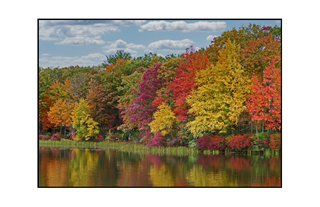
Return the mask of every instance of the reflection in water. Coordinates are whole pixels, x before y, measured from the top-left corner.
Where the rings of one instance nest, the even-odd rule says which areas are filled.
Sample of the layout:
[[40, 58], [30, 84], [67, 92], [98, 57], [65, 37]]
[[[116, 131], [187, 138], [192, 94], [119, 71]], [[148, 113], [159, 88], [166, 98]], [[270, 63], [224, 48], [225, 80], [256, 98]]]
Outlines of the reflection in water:
[[39, 150], [39, 187], [62, 187], [66, 186], [73, 187], [155, 187], [184, 187], [188, 186], [201, 187], [281, 187], [281, 161], [280, 157], [268, 157], [259, 155], [253, 156], [227, 155], [210, 155], [186, 156], [182, 157], [174, 156], [161, 156], [149, 154], [140, 154], [110, 150], [78, 149], [79, 148], [70, 149], [52, 148], [41, 147]]

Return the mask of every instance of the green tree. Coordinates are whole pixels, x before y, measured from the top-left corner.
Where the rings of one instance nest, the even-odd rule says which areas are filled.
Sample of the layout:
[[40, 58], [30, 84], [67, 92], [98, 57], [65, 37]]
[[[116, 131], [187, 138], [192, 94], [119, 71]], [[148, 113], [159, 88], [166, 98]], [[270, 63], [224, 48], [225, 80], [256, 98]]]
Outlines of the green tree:
[[107, 56], [106, 55], [107, 61], [103, 61], [105, 62], [101, 64], [104, 66], [114, 64], [116, 64], [118, 59], [122, 59], [129, 60], [133, 58], [131, 57], [130, 53], [123, 52], [125, 51], [123, 50], [117, 50], [116, 54], [115, 55], [111, 55]]

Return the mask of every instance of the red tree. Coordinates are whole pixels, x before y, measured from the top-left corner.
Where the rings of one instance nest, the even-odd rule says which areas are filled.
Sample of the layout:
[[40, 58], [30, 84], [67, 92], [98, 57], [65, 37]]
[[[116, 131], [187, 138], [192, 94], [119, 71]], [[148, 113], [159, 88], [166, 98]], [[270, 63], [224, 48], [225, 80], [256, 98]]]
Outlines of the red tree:
[[252, 89], [253, 93], [247, 103], [247, 107], [250, 114], [253, 120], [261, 121], [265, 123], [266, 129], [281, 129], [281, 69], [275, 67], [276, 63], [276, 59], [275, 57], [269, 67], [267, 67], [263, 73], [263, 82], [259, 82], [256, 76], [253, 77], [253, 84]]

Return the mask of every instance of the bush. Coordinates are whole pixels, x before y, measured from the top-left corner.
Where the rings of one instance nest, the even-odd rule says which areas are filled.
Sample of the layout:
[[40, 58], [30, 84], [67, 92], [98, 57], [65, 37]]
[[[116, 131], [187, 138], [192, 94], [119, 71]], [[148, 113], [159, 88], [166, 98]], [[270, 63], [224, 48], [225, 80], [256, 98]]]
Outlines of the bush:
[[211, 136], [211, 141], [213, 148], [213, 150], [224, 150], [227, 146], [225, 140], [225, 138], [218, 135], [214, 135], [216, 136]]
[[54, 141], [58, 141], [62, 138], [61, 137], [60, 133], [56, 133], [52, 135], [50, 140]]
[[265, 137], [267, 137], [267, 133], [258, 133], [252, 136], [251, 137], [253, 141], [252, 149], [250, 150], [255, 151], [264, 151], [267, 147], [268, 149], [269, 143], [269, 142], [267, 138]]
[[166, 140], [164, 136], [163, 137], [162, 133], [158, 132], [157, 131], [155, 135], [147, 145], [149, 147], [155, 147], [166, 146]]
[[232, 137], [231, 136], [230, 145], [233, 150], [239, 150], [250, 149], [252, 146], [252, 139], [249, 137], [253, 136], [249, 134], [239, 135], [241, 134], [237, 135]]
[[193, 148], [197, 146], [196, 140], [195, 139], [191, 139], [188, 143], [188, 147], [189, 147]]
[[281, 133], [277, 134], [274, 134], [270, 135], [270, 140], [269, 147], [273, 150], [277, 150], [277, 151], [281, 149]]
[[99, 137], [95, 137], [95, 140], [98, 141], [102, 141], [103, 137], [102, 135], [97, 136]]
[[39, 135], [39, 139], [42, 140], [49, 140], [50, 138], [50, 136], [46, 135]]
[[203, 136], [199, 138], [198, 138], [196, 142], [199, 149], [202, 150], [213, 150], [213, 144], [212, 146], [211, 136], [209, 135], [205, 135]]
[[48, 135], [50, 138], [52, 135], [52, 133], [48, 132], [40, 132], [39, 135]]
[[181, 141], [183, 140], [179, 137], [180, 138], [175, 138], [168, 142], [167, 141], [167, 146], [179, 146]]
[[119, 136], [117, 135], [111, 135], [109, 139], [113, 141], [120, 139], [119, 138]]

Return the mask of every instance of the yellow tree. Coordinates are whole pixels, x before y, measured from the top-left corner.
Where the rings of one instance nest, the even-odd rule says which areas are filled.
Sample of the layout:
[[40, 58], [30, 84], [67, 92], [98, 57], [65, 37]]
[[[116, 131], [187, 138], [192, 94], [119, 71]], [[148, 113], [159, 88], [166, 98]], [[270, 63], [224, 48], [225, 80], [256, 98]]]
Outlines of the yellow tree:
[[[52, 107], [51, 107], [49, 112], [48, 113], [48, 118], [51, 123], [54, 124], [55, 127], [60, 127], [60, 135], [62, 131], [62, 126], [71, 126], [72, 124], [71, 111], [72, 113], [73, 104], [69, 102], [67, 102], [61, 99], [58, 99]], [[65, 137], [66, 135], [66, 130], [65, 132]]]
[[196, 83], [198, 87], [187, 99], [187, 102], [191, 107], [188, 113], [194, 115], [195, 119], [187, 124], [188, 127], [195, 137], [201, 136], [206, 131], [224, 133], [235, 125], [237, 125], [240, 114], [246, 110], [245, 103], [251, 91], [250, 86], [251, 80], [244, 72], [243, 68], [240, 63], [240, 47], [228, 40], [223, 50], [219, 51], [219, 58], [216, 66], [211, 65], [204, 70], [200, 71], [196, 74]]
[[151, 132], [156, 133], [156, 132], [160, 132], [163, 134], [161, 135], [166, 135], [172, 132], [173, 124], [175, 124], [178, 120], [177, 118], [171, 109], [172, 108], [165, 103], [164, 103], [158, 107], [160, 109], [154, 113], [154, 119], [149, 125], [151, 128]]
[[84, 99], [80, 99], [80, 103], [76, 103], [73, 111], [72, 114], [73, 127], [77, 130], [77, 133], [76, 140], [79, 140], [84, 137], [86, 141], [87, 140], [91, 138], [89, 137], [94, 137], [98, 135], [99, 131], [98, 122], [95, 122], [91, 116], [90, 115], [90, 109], [88, 103]]
[[64, 82], [64, 84], [57, 81], [53, 82], [53, 84], [51, 86], [49, 91], [50, 93], [51, 98], [54, 100], [62, 99], [63, 100], [69, 100], [71, 99], [71, 95], [72, 85], [71, 81], [67, 78]]

